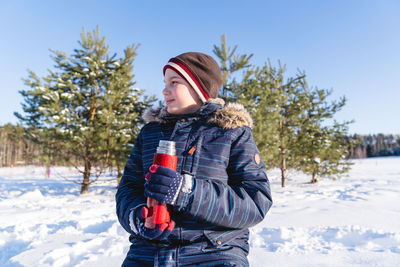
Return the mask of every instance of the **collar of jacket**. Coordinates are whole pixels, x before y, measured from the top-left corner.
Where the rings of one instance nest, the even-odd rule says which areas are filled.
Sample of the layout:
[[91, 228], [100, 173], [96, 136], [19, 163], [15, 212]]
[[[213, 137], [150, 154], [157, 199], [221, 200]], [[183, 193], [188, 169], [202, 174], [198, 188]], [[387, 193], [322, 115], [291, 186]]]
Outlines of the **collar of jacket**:
[[208, 123], [217, 125], [225, 129], [231, 129], [244, 126], [252, 128], [253, 126], [253, 121], [250, 115], [243, 105], [238, 103], [231, 103], [225, 104], [224, 100], [220, 98], [215, 98], [213, 99], [209, 99], [197, 112], [189, 114], [179, 115], [168, 114], [166, 106], [156, 108], [152, 107], [146, 109], [143, 115], [143, 119], [148, 123], [153, 122], [166, 123], [184, 118], [191, 120], [206, 117]]

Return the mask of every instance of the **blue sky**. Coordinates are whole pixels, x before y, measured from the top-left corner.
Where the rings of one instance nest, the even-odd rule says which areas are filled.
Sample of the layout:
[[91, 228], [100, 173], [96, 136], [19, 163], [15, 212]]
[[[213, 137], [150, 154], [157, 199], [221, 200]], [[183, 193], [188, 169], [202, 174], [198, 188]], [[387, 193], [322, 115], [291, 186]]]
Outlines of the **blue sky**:
[[212, 54], [213, 45], [220, 43], [221, 34], [226, 34], [229, 46], [238, 45], [238, 53], [254, 53], [251, 63], [262, 66], [269, 58], [275, 66], [278, 60], [287, 65], [288, 75], [294, 75], [298, 69], [306, 71], [309, 85], [333, 90], [331, 101], [345, 95], [348, 100], [347, 105], [335, 116], [338, 121], [355, 119], [355, 123], [350, 126], [350, 132], [363, 134], [376, 133], [400, 133], [400, 14], [400, 2], [383, 0], [291, 1], [207, 1], [104, 1], [100, 0], [40, 1], [0, 0], [0, 93], [0, 125], [18, 122], [12, 112], [21, 110], [22, 98], [18, 91], [26, 88], [20, 78], [27, 77], [27, 69], [33, 70], [40, 76], [47, 75], [47, 68], [54, 68], [49, 49], [60, 50], [70, 54], [77, 46], [83, 26], [90, 32], [99, 24], [101, 34], [106, 36], [111, 51], [120, 54], [127, 45], [140, 43], [134, 66], [136, 86], [145, 89], [147, 95], [156, 94], [160, 99], [163, 86], [162, 68], [169, 58], [188, 51], [199, 51]]

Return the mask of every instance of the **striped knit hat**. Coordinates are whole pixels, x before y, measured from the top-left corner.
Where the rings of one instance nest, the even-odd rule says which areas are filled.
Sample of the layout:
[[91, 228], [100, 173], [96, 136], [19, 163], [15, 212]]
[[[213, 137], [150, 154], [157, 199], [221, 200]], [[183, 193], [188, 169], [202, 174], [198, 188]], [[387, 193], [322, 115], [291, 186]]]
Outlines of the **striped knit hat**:
[[203, 103], [207, 101], [208, 99], [217, 97], [219, 90], [222, 86], [222, 78], [221, 71], [216, 61], [211, 57], [205, 54], [197, 52], [187, 52], [170, 59], [163, 69], [163, 73], [165, 76], [165, 70], [169, 68], [173, 70], [188, 82], [199, 96]]

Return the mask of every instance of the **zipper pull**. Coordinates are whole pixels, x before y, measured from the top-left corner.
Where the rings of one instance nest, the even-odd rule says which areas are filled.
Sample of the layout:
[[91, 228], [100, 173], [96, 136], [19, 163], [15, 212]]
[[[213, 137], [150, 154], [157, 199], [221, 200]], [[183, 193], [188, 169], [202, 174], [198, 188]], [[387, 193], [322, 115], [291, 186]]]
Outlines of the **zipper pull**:
[[196, 149], [196, 145], [194, 145], [188, 152], [189, 155], [193, 155], [193, 153], [194, 153]]

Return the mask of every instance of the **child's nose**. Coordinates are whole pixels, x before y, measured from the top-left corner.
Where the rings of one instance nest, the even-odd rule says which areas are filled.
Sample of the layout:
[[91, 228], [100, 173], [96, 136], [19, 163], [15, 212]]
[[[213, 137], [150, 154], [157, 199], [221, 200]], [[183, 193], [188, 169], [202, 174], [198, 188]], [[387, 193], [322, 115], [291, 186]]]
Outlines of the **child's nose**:
[[166, 86], [165, 86], [163, 90], [162, 91], [163, 95], [168, 95], [169, 93], [169, 91]]

